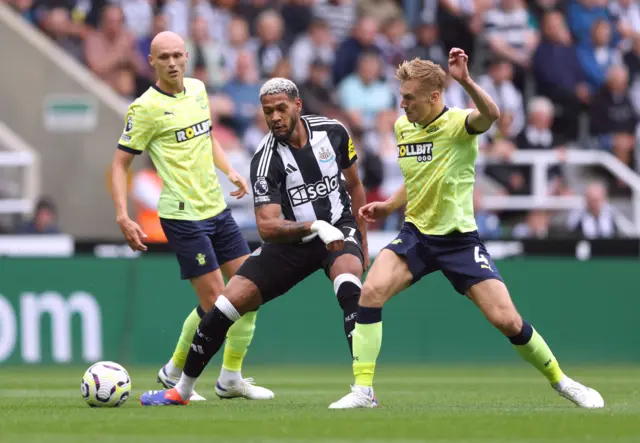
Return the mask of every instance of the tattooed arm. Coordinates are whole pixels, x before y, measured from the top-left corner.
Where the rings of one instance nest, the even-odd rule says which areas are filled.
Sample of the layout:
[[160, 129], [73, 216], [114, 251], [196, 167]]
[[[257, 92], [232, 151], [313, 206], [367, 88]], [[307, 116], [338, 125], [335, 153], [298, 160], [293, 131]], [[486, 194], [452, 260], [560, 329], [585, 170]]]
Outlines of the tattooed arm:
[[256, 220], [260, 235], [264, 241], [271, 243], [295, 243], [312, 234], [311, 228], [312, 222], [294, 222], [286, 220], [280, 218], [281, 209], [279, 204], [266, 204], [255, 208]]

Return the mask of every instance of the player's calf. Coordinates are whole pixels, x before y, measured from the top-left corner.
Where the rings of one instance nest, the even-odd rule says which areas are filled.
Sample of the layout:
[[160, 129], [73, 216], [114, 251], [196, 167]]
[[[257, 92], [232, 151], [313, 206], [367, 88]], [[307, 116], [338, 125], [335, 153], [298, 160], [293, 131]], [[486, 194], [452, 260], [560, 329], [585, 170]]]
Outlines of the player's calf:
[[491, 324], [502, 332], [505, 336], [510, 337], [517, 335], [522, 329], [523, 322], [513, 303], [506, 287], [502, 281], [495, 279], [488, 279], [474, 285], [467, 291], [468, 297], [476, 304], [487, 319]]

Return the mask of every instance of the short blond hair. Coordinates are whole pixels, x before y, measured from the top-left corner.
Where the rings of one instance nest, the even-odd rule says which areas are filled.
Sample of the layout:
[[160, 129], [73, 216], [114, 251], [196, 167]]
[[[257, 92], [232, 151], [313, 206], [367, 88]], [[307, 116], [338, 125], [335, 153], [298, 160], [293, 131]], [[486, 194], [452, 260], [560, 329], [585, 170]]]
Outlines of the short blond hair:
[[423, 60], [419, 58], [415, 58], [410, 61], [405, 61], [401, 64], [399, 66], [396, 72], [396, 78], [402, 82], [410, 80], [416, 80], [420, 82], [422, 86], [432, 90], [442, 91], [444, 89], [446, 74], [443, 68], [439, 65], [428, 60]]

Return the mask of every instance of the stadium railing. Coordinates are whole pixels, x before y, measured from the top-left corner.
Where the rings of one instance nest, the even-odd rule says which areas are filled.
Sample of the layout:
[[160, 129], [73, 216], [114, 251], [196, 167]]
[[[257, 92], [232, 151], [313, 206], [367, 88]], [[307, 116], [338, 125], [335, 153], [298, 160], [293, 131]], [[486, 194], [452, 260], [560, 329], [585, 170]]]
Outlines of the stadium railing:
[[633, 216], [631, 220], [623, 214], [616, 211], [615, 216], [623, 235], [636, 237], [640, 235], [640, 176], [610, 153], [602, 151], [595, 151], [572, 148], [567, 150], [565, 157], [561, 159], [556, 152], [543, 150], [536, 150], [516, 151], [508, 161], [502, 161], [482, 155], [478, 156], [478, 165], [528, 165], [532, 167], [532, 195], [518, 196], [487, 195], [483, 197], [483, 206], [488, 210], [531, 210], [535, 209], [558, 210], [571, 210], [585, 208], [585, 195], [563, 196], [548, 196], [548, 184], [547, 175], [549, 167], [560, 164], [575, 166], [600, 166], [628, 185], [632, 192], [632, 207]]
[[0, 214], [30, 214], [33, 210], [36, 201], [40, 194], [40, 160], [38, 152], [29, 145], [20, 137], [10, 129], [7, 125], [0, 121], [0, 168], [21, 168], [20, 182], [18, 186], [19, 198], [15, 198], [4, 196], [0, 196]]

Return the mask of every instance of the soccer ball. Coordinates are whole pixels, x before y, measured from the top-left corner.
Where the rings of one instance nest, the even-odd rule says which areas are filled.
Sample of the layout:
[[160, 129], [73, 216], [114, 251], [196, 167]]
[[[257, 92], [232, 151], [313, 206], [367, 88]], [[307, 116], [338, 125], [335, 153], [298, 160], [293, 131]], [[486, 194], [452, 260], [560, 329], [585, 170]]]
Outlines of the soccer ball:
[[81, 384], [81, 390], [82, 396], [89, 406], [94, 407], [118, 407], [124, 404], [130, 396], [131, 388], [131, 380], [128, 373], [125, 368], [115, 362], [107, 361], [103, 361], [94, 364], [88, 368], [83, 377]]

